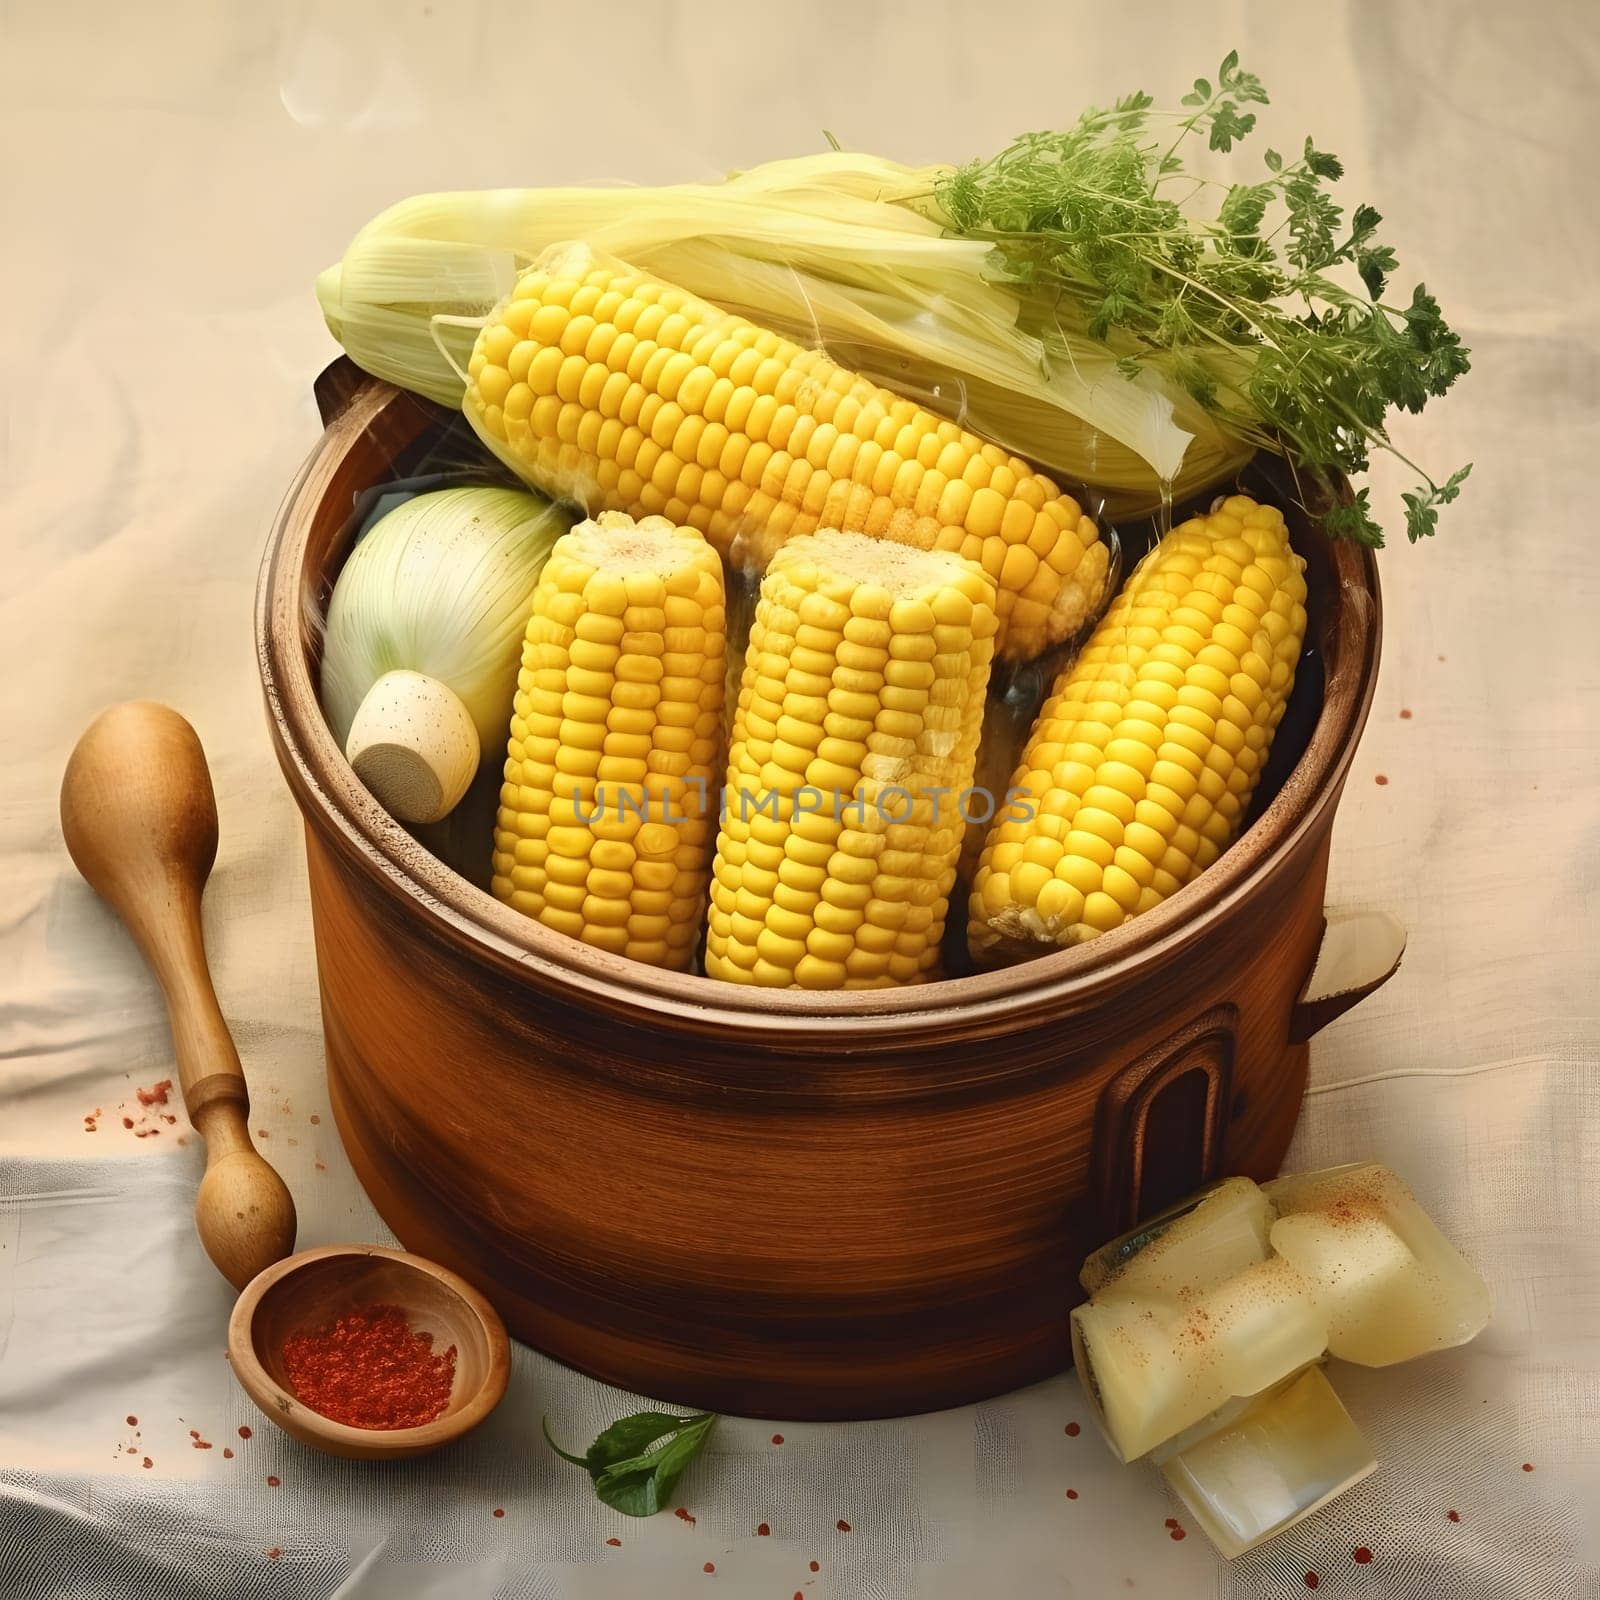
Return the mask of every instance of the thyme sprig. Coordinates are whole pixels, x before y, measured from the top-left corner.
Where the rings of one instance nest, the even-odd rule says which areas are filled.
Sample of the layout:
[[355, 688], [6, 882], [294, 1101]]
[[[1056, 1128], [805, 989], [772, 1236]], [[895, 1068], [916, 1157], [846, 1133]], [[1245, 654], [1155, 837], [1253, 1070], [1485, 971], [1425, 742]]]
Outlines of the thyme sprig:
[[1377, 449], [1390, 452], [1419, 474], [1422, 483], [1403, 498], [1409, 539], [1433, 535], [1439, 507], [1456, 500], [1470, 464], [1437, 481], [1395, 447], [1385, 425], [1391, 408], [1416, 413], [1469, 369], [1469, 354], [1422, 283], [1400, 297], [1389, 291], [1399, 261], [1377, 235], [1381, 214], [1363, 203], [1347, 215], [1328, 189], [1344, 175], [1342, 162], [1307, 138], [1297, 156], [1266, 149], [1256, 181], [1219, 184], [1187, 171], [1182, 151], [1195, 138], [1225, 154], [1252, 132], [1268, 93], [1230, 51], [1213, 82], [1197, 78], [1178, 111], [1160, 112], [1143, 91], [1083, 114], [1069, 130], [1024, 135], [996, 156], [960, 167], [937, 185], [934, 199], [951, 231], [992, 243], [992, 271], [1022, 295], [1025, 322], [1046, 343], [1067, 328], [1107, 343], [1129, 377], [1148, 370], [1189, 392], [1230, 433], [1289, 456], [1328, 533], [1379, 547], [1384, 539], [1364, 488], [1343, 504], [1331, 492], [1331, 473], [1361, 474]]

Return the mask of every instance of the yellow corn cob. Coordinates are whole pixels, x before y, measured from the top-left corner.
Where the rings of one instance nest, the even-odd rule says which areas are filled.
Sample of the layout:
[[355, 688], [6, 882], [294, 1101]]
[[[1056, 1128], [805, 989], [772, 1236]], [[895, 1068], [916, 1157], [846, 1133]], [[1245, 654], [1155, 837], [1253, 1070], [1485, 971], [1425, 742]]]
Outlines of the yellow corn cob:
[[1157, 904], [1208, 866], [1231, 840], [1246, 810], [1292, 687], [1306, 624], [1303, 560], [1293, 552], [1280, 512], [1235, 495], [1172, 531], [1137, 567], [1075, 663], [1061, 674], [1030, 736], [1012, 785], [1025, 796], [1003, 811], [987, 837], [971, 896], [969, 936], [975, 955], [999, 944], [1044, 946], [1080, 943]]
[[925, 552], [856, 535], [829, 531], [793, 539], [776, 554], [761, 587], [735, 719], [714, 869], [705, 967], [711, 977], [775, 986], [863, 988], [917, 980], [935, 968], [963, 830], [961, 810], [972, 772], [997, 624], [992, 580], [980, 567], [948, 552]]
[[1092, 520], [1049, 480], [1001, 449], [787, 340], [620, 264], [597, 261], [585, 247], [567, 247], [525, 274], [480, 332], [469, 366], [463, 410], [488, 447], [523, 478], [555, 496], [634, 514], [658, 514], [701, 529], [719, 552], [762, 568], [787, 538], [822, 528], [856, 530], [915, 546], [956, 551], [986, 569], [996, 583], [1002, 654], [1027, 659], [1075, 632], [1102, 602], [1109, 557]]
[[553, 928], [591, 944], [653, 965], [688, 967], [697, 942], [710, 856], [712, 798], [720, 741], [725, 633], [721, 561], [696, 531], [653, 517], [640, 522], [609, 512], [558, 540], [538, 582], [525, 640], [495, 837], [492, 888], [496, 896]]

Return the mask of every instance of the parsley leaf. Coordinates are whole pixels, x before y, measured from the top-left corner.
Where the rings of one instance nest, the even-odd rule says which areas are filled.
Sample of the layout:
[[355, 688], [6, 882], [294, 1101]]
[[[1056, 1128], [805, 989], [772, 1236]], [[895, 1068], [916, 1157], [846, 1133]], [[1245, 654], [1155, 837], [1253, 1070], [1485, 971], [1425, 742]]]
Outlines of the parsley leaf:
[[[1230, 51], [1213, 77], [1197, 78], [1178, 110], [1161, 112], [1143, 91], [1121, 98], [1110, 112], [1090, 109], [1066, 130], [1024, 135], [996, 156], [961, 167], [936, 183], [934, 199], [949, 232], [990, 243], [990, 274], [1021, 297], [1023, 320], [1049, 353], [1064, 329], [1105, 342], [1123, 374], [1189, 392], [1233, 438], [1288, 455], [1324, 485], [1331, 473], [1360, 474], [1375, 449], [1393, 451], [1384, 423], [1391, 410], [1419, 411], [1469, 370], [1470, 356], [1422, 284], [1395, 303], [1385, 298], [1400, 262], [1378, 235], [1382, 215], [1365, 203], [1346, 211], [1329, 190], [1344, 174], [1343, 162], [1307, 137], [1297, 159], [1267, 149], [1261, 181], [1219, 186], [1188, 172], [1182, 151], [1195, 138], [1225, 153], [1252, 132], [1267, 91]], [[1402, 500], [1411, 539], [1432, 535], [1440, 508], [1457, 498], [1465, 469], [1437, 485], [1430, 477]], [[1365, 491], [1321, 514], [1327, 532], [1378, 546], [1382, 533]], [[1199, 205], [1220, 192], [1209, 215]]]

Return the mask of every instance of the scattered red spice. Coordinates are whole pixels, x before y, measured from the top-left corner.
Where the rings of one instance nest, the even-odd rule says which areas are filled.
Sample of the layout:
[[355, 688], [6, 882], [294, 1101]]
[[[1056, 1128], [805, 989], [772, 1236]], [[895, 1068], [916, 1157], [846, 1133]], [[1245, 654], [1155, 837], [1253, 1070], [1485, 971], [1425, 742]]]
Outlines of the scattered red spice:
[[126, 1418], [126, 1424], [130, 1427], [138, 1427], [138, 1417], [130, 1413]]
[[1067, 1437], [1075, 1437], [1079, 1436], [1081, 1429], [1080, 1424], [1075, 1421], [1066, 1424], [1064, 1431]]
[[1381, 773], [1375, 775], [1375, 783], [1379, 786], [1386, 786], [1390, 779], [1385, 775]]
[[234, 1453], [231, 1447], [224, 1447], [222, 1453], [224, 1459], [233, 1459]]
[[770, 1526], [765, 1521], [757, 1525], [756, 1532], [757, 1536], [764, 1537], [770, 1536]]
[[308, 1121], [313, 1125], [320, 1125], [321, 1121], [320, 1115], [316, 1114], [311, 1114]]
[[237, 1430], [238, 1437], [243, 1440], [249, 1440], [252, 1436], [252, 1429], [247, 1425], [240, 1425]]
[[1305, 1575], [1304, 1581], [1306, 1586], [1311, 1589], [1315, 1589], [1319, 1587], [1319, 1579], [1317, 1574], [1313, 1571], [1308, 1571]]
[[131, 1456], [137, 1455], [139, 1453], [136, 1446], [131, 1445], [125, 1448], [124, 1454]]
[[504, 1508], [496, 1507], [493, 1511], [492, 1515], [496, 1518], [503, 1518], [505, 1514]]
[[133, 1119], [127, 1116], [123, 1116], [121, 1120], [125, 1129], [132, 1129], [135, 1125]]
[[434, 1354], [432, 1334], [413, 1330], [400, 1306], [376, 1304], [349, 1312], [319, 1332], [295, 1335], [284, 1342], [282, 1357], [290, 1388], [300, 1401], [332, 1421], [366, 1429], [389, 1430], [422, 1426], [437, 1419], [448, 1406], [455, 1376], [456, 1348], [452, 1344], [441, 1354]]
[[209, 1450], [213, 1448], [212, 1442], [199, 1438], [195, 1438], [192, 1443], [195, 1450]]
[[319, 1171], [326, 1172], [328, 1169], [325, 1163], [318, 1159], [314, 1164], [315, 1169]]
[[1164, 1520], [1164, 1525], [1168, 1530], [1173, 1529], [1179, 1526], [1177, 1519], [1170, 1517]]
[[144, 1106], [166, 1105], [172, 1085], [172, 1079], [162, 1079], [147, 1089], [141, 1087], [136, 1091], [138, 1102]]
[[696, 1525], [696, 1518], [684, 1507], [681, 1506], [675, 1509], [674, 1515], [680, 1520], [691, 1526]]
[[1526, 1473], [1530, 1473], [1535, 1470], [1534, 1465], [1530, 1462], [1526, 1462], [1522, 1464], [1522, 1470]]
[[772, 1445], [782, 1445], [784, 1442], [784, 1435], [776, 1433], [770, 1437]]
[[265, 1480], [268, 1487], [277, 1487], [281, 1485], [281, 1479], [274, 1475], [268, 1475]]
[[616, 1537], [609, 1537], [605, 1542], [608, 1546], [615, 1547], [621, 1547], [622, 1541]]
[[848, 1522], [841, 1518], [836, 1523], [837, 1530], [842, 1533], [847, 1533], [851, 1531], [851, 1526]]
[[1369, 1548], [1362, 1546], [1354, 1549], [1352, 1553], [1353, 1560], [1358, 1564], [1364, 1565], [1370, 1563], [1373, 1559], [1373, 1553]]
[[714, 1563], [710, 1561], [705, 1561], [703, 1568], [703, 1572], [710, 1574], [716, 1571]]
[[142, 1460], [142, 1467], [145, 1469], [150, 1469], [153, 1465], [152, 1458], [145, 1456]]
[[272, 1547], [266, 1553], [269, 1559], [276, 1560], [280, 1559], [282, 1553], [280, 1547]]
[[1074, 1489], [1070, 1488], [1066, 1490], [1066, 1498], [1070, 1500], [1075, 1500], [1079, 1498], [1078, 1492]]
[[808, 1563], [810, 1572], [817, 1573], [820, 1569], [820, 1563], [816, 1560], [812, 1560]]
[[1180, 1542], [1187, 1537], [1186, 1529], [1180, 1524], [1174, 1523], [1169, 1530], [1169, 1537], [1176, 1542]]
[[175, 1125], [177, 1120], [175, 1115], [167, 1113], [161, 1113], [161, 1120], [170, 1125]]
[[1408, 708], [1403, 708], [1399, 711], [1399, 715], [1402, 720], [1410, 720], [1413, 716], [1413, 712]]
[[1461, 1519], [1458, 1511], [1454, 1509], [1448, 1509], [1446, 1515], [1448, 1520], [1454, 1523], [1459, 1523]]
[[269, 1131], [264, 1128], [258, 1128], [256, 1131], [258, 1139], [266, 1139], [270, 1137]]

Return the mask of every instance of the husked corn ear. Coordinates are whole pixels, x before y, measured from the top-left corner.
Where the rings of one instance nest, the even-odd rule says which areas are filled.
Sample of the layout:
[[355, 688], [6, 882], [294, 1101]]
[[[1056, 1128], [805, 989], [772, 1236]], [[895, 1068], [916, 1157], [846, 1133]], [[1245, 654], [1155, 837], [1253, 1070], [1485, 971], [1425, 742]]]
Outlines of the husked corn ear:
[[1027, 659], [1078, 630], [1104, 598], [1109, 551], [1078, 504], [1023, 461], [812, 351], [577, 245], [543, 257], [482, 328], [469, 364], [463, 410], [488, 447], [525, 480], [558, 497], [638, 515], [654, 512], [701, 529], [719, 552], [762, 568], [787, 538], [821, 528], [855, 530], [922, 548], [954, 551], [985, 568], [995, 582], [1002, 654]]
[[970, 785], [997, 625], [993, 582], [981, 568], [952, 553], [918, 549], [827, 530], [792, 540], [777, 553], [761, 585], [734, 724], [714, 868], [705, 967], [711, 977], [774, 986], [861, 988], [916, 981], [935, 968], [962, 835], [962, 794]]
[[1059, 677], [1030, 736], [1012, 785], [1027, 796], [1000, 814], [985, 843], [970, 901], [969, 939], [975, 955], [1000, 943], [1070, 945], [1093, 937], [1158, 904], [1209, 865], [1231, 840], [1247, 808], [1290, 693], [1306, 627], [1304, 562], [1293, 550], [1280, 512], [1235, 495], [1175, 529], [1138, 565], [1075, 663]]
[[492, 888], [499, 899], [588, 944], [657, 966], [688, 967], [697, 942], [709, 864], [723, 696], [725, 610], [721, 561], [694, 529], [607, 513], [557, 540], [538, 584], [525, 639], [495, 836]]

